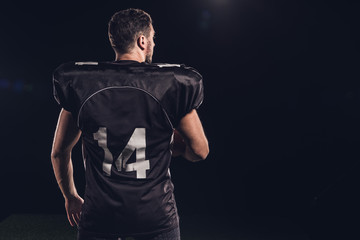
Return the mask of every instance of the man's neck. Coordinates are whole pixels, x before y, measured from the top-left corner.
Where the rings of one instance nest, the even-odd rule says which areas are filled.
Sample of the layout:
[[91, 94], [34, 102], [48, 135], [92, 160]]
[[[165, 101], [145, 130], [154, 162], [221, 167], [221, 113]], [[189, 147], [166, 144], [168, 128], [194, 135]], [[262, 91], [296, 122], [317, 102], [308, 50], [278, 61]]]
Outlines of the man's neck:
[[121, 54], [121, 55], [116, 53], [115, 61], [128, 60], [130, 60], [140, 62], [144, 62], [145, 60], [141, 54], [133, 53], [129, 53]]

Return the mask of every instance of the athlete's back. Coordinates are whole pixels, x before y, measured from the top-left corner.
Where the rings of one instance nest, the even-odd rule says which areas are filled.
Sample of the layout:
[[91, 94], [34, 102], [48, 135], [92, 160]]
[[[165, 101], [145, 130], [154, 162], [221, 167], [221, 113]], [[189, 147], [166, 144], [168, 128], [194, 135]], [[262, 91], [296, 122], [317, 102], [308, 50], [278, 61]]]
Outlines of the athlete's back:
[[134, 61], [119, 61], [117, 62], [106, 62], [68, 63], [60, 66], [54, 73], [54, 88], [55, 98], [64, 109], [71, 112], [82, 134], [83, 148], [83, 153], [86, 169], [86, 190], [80, 225], [81, 230], [90, 234], [104, 236], [139, 235], [167, 231], [178, 226], [178, 218], [169, 169], [171, 157], [171, 149], [173, 130], [184, 116], [192, 110], [198, 108], [203, 98], [202, 77], [194, 69], [178, 65], [145, 64]]

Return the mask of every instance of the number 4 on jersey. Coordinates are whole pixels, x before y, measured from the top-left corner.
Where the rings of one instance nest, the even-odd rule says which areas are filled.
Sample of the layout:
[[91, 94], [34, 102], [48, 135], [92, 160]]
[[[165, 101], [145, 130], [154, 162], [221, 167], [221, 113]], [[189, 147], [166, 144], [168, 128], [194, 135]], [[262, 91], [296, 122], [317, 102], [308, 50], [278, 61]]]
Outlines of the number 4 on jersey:
[[[123, 168], [127, 172], [136, 171], [136, 176], [138, 179], [142, 179], [146, 178], [146, 170], [150, 170], [150, 165], [149, 160], [145, 160], [146, 140], [145, 128], [136, 128], [132, 134], [127, 144], [121, 153], [115, 161], [115, 165], [118, 171], [122, 171]], [[107, 141], [107, 129], [104, 127], [100, 127], [98, 131], [93, 134], [94, 140], [97, 140], [98, 144], [104, 151], [103, 171], [107, 176], [111, 176], [111, 170], [113, 162], [113, 154], [109, 151]], [[136, 154], [136, 162], [127, 164], [127, 162], [135, 150]]]

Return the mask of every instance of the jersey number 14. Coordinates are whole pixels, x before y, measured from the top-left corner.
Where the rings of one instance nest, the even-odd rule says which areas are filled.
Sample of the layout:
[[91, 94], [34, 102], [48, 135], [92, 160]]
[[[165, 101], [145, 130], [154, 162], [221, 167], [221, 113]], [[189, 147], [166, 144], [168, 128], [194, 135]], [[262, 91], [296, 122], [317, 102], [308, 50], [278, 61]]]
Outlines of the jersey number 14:
[[[128, 172], [136, 171], [136, 176], [138, 179], [142, 179], [146, 178], [146, 170], [150, 170], [150, 163], [148, 159], [147, 161], [145, 156], [146, 144], [146, 133], [145, 128], [136, 128], [132, 134], [127, 144], [115, 161], [115, 165], [118, 171], [124, 170]], [[93, 134], [94, 140], [98, 142], [99, 147], [103, 149], [104, 153], [103, 170], [107, 176], [111, 176], [111, 170], [113, 163], [114, 159], [113, 154], [109, 151], [107, 141], [107, 129], [104, 127], [100, 127], [98, 131]], [[134, 151], [136, 155], [136, 162], [132, 163], [127, 163]]]

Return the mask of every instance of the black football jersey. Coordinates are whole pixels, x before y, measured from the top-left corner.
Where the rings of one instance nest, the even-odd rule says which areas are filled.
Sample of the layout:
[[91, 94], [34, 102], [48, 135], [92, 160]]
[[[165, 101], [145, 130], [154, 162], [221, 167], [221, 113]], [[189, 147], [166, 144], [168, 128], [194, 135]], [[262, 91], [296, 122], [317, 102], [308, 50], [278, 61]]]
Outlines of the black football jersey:
[[83, 157], [85, 164], [86, 187], [80, 225], [80, 230], [90, 234], [101, 236], [120, 236], [125, 235], [132, 236], [155, 233], [166, 231], [178, 226], [178, 216], [169, 169], [171, 157], [171, 149], [173, 130], [179, 123], [182, 117], [192, 110], [199, 107], [203, 99], [202, 77], [195, 69], [180, 65], [139, 63], [135, 61], [118, 61], [116, 62], [75, 62], [63, 64], [55, 70], [53, 79], [55, 100], [66, 110], [71, 112], [82, 132]]

